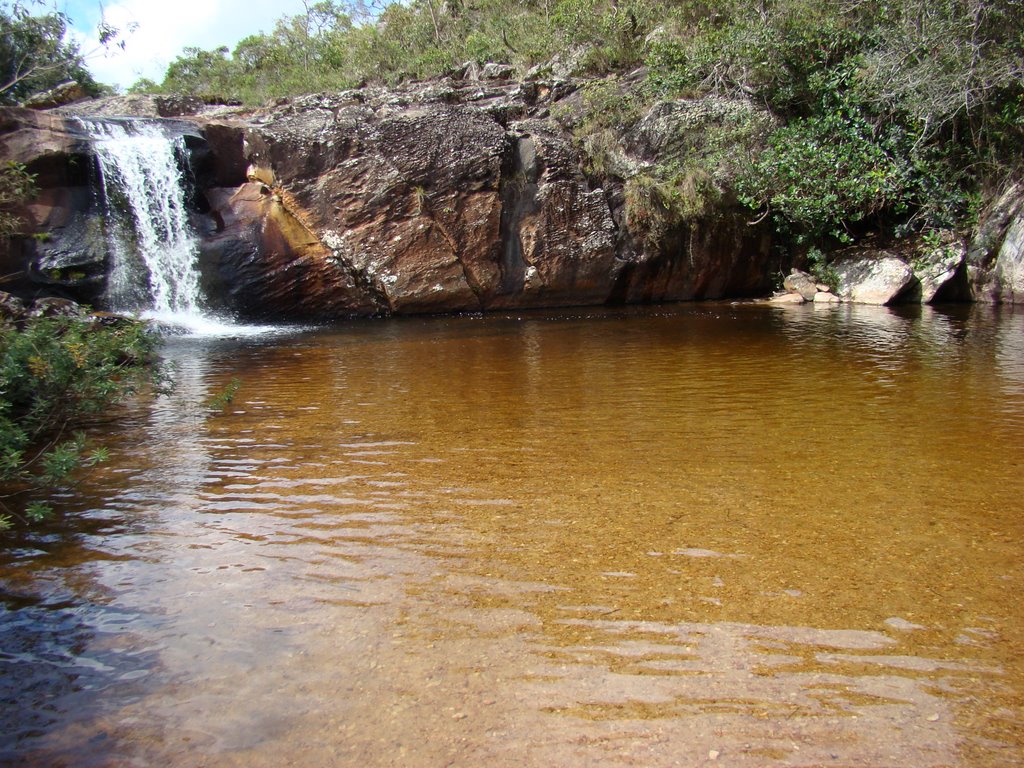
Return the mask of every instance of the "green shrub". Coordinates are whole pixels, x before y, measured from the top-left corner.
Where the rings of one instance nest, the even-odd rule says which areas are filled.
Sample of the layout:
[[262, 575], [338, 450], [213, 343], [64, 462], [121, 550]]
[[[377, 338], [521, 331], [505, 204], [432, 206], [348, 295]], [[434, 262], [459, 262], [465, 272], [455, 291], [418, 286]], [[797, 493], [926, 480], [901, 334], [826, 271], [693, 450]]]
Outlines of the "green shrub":
[[644, 106], [642, 96], [635, 91], [623, 87], [617, 79], [609, 79], [590, 83], [582, 89], [582, 106], [578, 111], [566, 106], [556, 110], [555, 116], [571, 128], [578, 145], [583, 152], [587, 171], [594, 175], [603, 177], [615, 174], [615, 156], [621, 152], [620, 140], [624, 133], [641, 118]]
[[28, 172], [24, 165], [9, 161], [0, 168], [0, 238], [10, 236], [19, 232], [22, 226], [23, 222], [17, 211], [18, 206], [28, 200], [36, 193], [35, 175]]
[[873, 119], [857, 99], [847, 72], [835, 72], [818, 114], [794, 120], [770, 134], [767, 147], [736, 182], [740, 200], [753, 209], [770, 213], [781, 232], [812, 242], [830, 239], [848, 243], [860, 230], [883, 228], [900, 235], [918, 226], [952, 226], [967, 212], [968, 197], [962, 189], [960, 176], [954, 165], [938, 150], [920, 142], [920, 136], [898, 122]]
[[22, 328], [8, 327], [0, 330], [0, 517], [0, 527], [10, 527], [15, 517], [28, 522], [36, 521], [48, 508], [31, 497], [34, 493], [66, 483], [76, 469], [103, 461], [106, 453], [100, 449], [87, 454], [84, 434], [74, 431], [89, 421], [109, 416], [110, 409], [147, 385], [162, 382], [162, 371], [155, 358], [155, 336], [141, 323], [127, 321], [108, 327], [73, 318], [39, 318], [26, 321]]
[[818, 283], [824, 284], [834, 291], [839, 287], [840, 279], [838, 272], [830, 262], [828, 255], [816, 247], [810, 247], [807, 253], [808, 268], [810, 273]]

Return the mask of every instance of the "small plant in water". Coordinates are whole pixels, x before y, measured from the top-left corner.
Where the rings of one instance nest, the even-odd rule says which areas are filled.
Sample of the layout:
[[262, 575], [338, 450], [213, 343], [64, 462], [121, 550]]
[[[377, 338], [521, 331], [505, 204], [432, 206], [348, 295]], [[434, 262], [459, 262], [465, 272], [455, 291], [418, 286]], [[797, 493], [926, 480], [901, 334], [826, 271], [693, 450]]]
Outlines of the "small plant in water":
[[222, 412], [226, 410], [227, 406], [233, 402], [234, 398], [241, 386], [241, 381], [237, 378], [233, 378], [221, 392], [207, 400], [205, 406], [211, 410]]

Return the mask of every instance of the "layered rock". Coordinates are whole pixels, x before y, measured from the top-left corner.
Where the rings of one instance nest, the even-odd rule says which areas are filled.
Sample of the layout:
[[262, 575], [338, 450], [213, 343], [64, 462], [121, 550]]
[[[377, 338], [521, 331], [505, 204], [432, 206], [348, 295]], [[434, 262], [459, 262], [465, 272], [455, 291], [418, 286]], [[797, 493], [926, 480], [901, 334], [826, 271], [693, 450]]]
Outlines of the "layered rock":
[[[225, 228], [216, 234], [223, 280], [237, 310], [335, 317], [368, 311], [397, 314], [691, 299], [756, 294], [766, 291], [768, 240], [730, 212], [675, 229], [654, 252], [635, 249], [621, 209], [621, 180], [592, 181], [582, 171], [583, 160], [567, 132], [548, 116], [550, 102], [573, 91], [567, 83], [493, 83], [450, 81], [426, 85], [403, 94], [365, 89], [329, 96], [303, 97], [242, 121], [210, 121], [205, 128], [218, 156], [246, 159], [248, 179], [265, 185], [265, 192], [297, 225], [292, 237], [269, 243], [264, 226], [250, 228], [237, 240], [228, 222], [243, 220], [236, 202], [252, 198], [254, 192], [222, 191], [207, 195]], [[273, 277], [274, 288], [259, 286], [259, 271]], [[259, 208], [264, 222], [271, 208]]]
[[[205, 285], [225, 306], [249, 316], [333, 318], [370, 314], [401, 314], [767, 295], [779, 266], [766, 225], [750, 225], [743, 211], [724, 196], [709, 197], [705, 207], [653, 233], [638, 230], [628, 213], [627, 181], [681, 159], [715, 157], [722, 161], [710, 182], [720, 189], [728, 187], [730, 132], [767, 133], [774, 123], [749, 102], [733, 99], [678, 100], [654, 105], [630, 131], [614, 138], [605, 170], [597, 174], [570, 133], [583, 105], [576, 80], [536, 80], [519, 83], [466, 71], [455, 77], [391, 91], [371, 88], [292, 99], [255, 112], [205, 106], [188, 99], [157, 97], [73, 107], [83, 113], [140, 112], [149, 115], [192, 114], [187, 125], [197, 195], [195, 213]], [[42, 193], [25, 211], [36, 230], [49, 235], [7, 252], [6, 273], [24, 270], [34, 286], [88, 300], [101, 296], [107, 257], [91, 184], [88, 138], [75, 120], [59, 113], [0, 109], [0, 152], [37, 173]], [[1014, 187], [991, 211], [968, 250], [952, 237], [915, 255], [862, 250], [839, 255], [836, 292], [846, 300], [874, 303], [960, 299], [1014, 301], [1024, 294], [1024, 189]], [[807, 301], [835, 300], [812, 281], [791, 288]]]

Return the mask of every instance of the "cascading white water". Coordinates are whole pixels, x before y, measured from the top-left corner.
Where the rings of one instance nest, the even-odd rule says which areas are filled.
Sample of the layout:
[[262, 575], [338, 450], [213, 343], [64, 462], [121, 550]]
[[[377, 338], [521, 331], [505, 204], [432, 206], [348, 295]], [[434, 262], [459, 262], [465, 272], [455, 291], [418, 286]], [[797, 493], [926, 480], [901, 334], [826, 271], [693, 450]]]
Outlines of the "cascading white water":
[[108, 281], [107, 299], [114, 310], [136, 312], [172, 323], [190, 325], [202, 315], [199, 272], [197, 266], [197, 245], [189, 224], [180, 158], [185, 156], [184, 138], [167, 134], [160, 125], [143, 121], [97, 121], [86, 124], [99, 165], [102, 188], [108, 211], [107, 227], [112, 261]]
[[88, 134], [99, 166], [101, 190], [106, 209], [106, 231], [111, 262], [108, 272], [106, 300], [112, 310], [137, 314], [166, 328], [194, 335], [214, 336], [263, 335], [284, 329], [267, 326], [240, 325], [206, 311], [202, 297], [197, 240], [190, 226], [182, 165], [188, 157], [184, 139], [156, 121], [124, 119], [78, 120]]

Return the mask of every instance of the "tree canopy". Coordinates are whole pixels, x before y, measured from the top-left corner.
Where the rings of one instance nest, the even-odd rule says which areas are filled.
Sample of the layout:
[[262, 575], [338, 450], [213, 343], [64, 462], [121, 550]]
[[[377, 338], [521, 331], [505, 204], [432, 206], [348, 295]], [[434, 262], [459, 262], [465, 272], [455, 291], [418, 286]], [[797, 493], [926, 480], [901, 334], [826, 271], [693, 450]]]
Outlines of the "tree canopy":
[[[87, 93], [98, 94], [101, 88], [88, 71], [84, 57], [76, 43], [67, 39], [69, 17], [60, 11], [43, 9], [37, 4], [28, 4], [17, 1], [0, 3], [0, 104], [15, 104], [67, 81], [77, 82]], [[100, 27], [101, 42], [109, 43], [116, 37], [117, 31], [109, 27]]]

